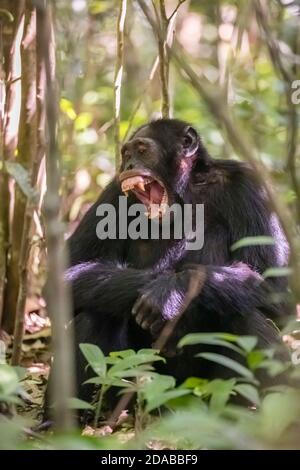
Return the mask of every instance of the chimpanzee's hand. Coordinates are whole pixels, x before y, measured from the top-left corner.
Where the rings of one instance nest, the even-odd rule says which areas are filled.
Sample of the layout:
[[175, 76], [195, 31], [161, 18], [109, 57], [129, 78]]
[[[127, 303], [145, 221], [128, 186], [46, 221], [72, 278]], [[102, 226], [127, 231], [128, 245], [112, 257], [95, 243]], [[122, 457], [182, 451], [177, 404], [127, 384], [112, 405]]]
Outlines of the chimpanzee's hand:
[[148, 331], [155, 337], [159, 334], [164, 325], [167, 320], [162, 313], [162, 307], [157, 300], [155, 292], [150, 289], [145, 292], [139, 296], [132, 309], [132, 314], [135, 318], [137, 324], [143, 329]]
[[182, 309], [186, 308], [185, 301], [192, 282], [193, 282], [193, 291], [188, 303], [197, 295], [201, 292], [205, 278], [205, 272], [204, 268], [195, 265], [193, 268], [189, 267], [177, 273], [172, 272], [161, 275], [156, 279], [152, 281], [142, 290], [140, 295], [132, 308], [132, 314], [140, 327], [148, 331], [154, 336], [158, 335], [166, 322], [173, 319], [177, 316], [182, 313]]

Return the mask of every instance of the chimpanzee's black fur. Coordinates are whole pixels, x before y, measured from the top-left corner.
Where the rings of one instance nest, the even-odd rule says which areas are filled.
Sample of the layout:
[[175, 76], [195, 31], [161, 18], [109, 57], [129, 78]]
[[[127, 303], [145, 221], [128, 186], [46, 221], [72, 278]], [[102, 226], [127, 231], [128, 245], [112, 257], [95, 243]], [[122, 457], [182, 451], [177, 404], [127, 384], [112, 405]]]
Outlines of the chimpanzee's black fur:
[[[205, 216], [205, 236], [203, 249], [196, 251], [186, 251], [184, 240], [99, 240], [96, 235], [96, 226], [99, 221], [95, 211], [99, 204], [111, 203], [118, 207], [118, 198], [122, 193], [118, 176], [109, 184], [95, 204], [91, 207], [69, 240], [71, 262], [65, 278], [72, 283], [75, 322], [78, 395], [81, 399], [91, 400], [91, 387], [82, 384], [87, 377], [85, 361], [78, 348], [78, 343], [95, 343], [106, 353], [130, 348], [137, 349], [151, 347], [165, 321], [175, 316], [186, 293], [191, 278], [196, 279], [200, 271], [199, 292], [179, 321], [171, 341], [173, 345], [185, 334], [193, 332], [225, 332], [258, 336], [260, 348], [278, 342], [277, 331], [269, 318], [276, 322], [286, 313], [282, 307], [272, 301], [272, 293], [286, 291], [285, 279], [276, 277], [268, 282], [262, 280], [261, 274], [268, 268], [287, 265], [288, 247], [276, 217], [270, 210], [265, 190], [259, 186], [251, 168], [237, 161], [211, 159], [195, 130], [179, 120], [167, 120], [161, 119], [143, 126], [133, 135], [125, 147], [127, 158], [122, 160], [121, 171], [139, 167], [149, 168], [163, 182], [168, 191], [170, 201], [204, 204]], [[188, 376], [209, 377], [225, 377], [228, 371], [202, 359], [194, 359], [194, 353], [203, 350], [203, 346], [184, 348], [181, 352], [167, 359], [166, 372], [181, 380]], [[229, 248], [242, 237], [273, 236], [276, 243], [272, 245], [250, 246], [233, 251]], [[151, 151], [140, 154], [135, 149], [135, 144], [144, 140], [152, 145]], [[132, 313], [133, 305], [144, 293], [138, 312]], [[128, 205], [138, 202], [132, 193], [128, 198]], [[206, 276], [202, 289], [203, 271]], [[221, 354], [229, 354], [225, 348]]]

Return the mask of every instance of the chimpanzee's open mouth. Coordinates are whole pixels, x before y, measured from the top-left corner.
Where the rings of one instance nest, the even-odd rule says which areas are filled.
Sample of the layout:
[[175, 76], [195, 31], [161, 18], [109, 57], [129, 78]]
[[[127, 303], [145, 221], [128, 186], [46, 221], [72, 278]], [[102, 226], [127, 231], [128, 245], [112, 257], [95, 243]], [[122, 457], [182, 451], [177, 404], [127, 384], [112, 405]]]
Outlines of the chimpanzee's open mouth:
[[168, 204], [168, 196], [166, 188], [161, 181], [160, 181], [149, 172], [145, 170], [129, 170], [121, 173], [119, 176], [123, 193], [127, 196], [130, 190], [146, 207], [147, 209], [146, 215], [150, 218], [161, 217], [165, 214]]

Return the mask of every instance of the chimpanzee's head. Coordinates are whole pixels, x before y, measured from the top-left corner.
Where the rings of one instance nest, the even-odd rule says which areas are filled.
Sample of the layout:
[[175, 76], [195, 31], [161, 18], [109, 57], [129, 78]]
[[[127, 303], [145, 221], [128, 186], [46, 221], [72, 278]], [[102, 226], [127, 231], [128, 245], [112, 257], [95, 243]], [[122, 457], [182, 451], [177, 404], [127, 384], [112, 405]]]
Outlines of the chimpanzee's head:
[[187, 185], [192, 170], [196, 161], [203, 160], [203, 164], [209, 157], [196, 130], [191, 126], [183, 121], [172, 119], [160, 119], [140, 127], [122, 147], [122, 160], [119, 177], [124, 194], [131, 192], [148, 208], [148, 215], [155, 217], [164, 215], [167, 206], [173, 203], [176, 195], [182, 196]]

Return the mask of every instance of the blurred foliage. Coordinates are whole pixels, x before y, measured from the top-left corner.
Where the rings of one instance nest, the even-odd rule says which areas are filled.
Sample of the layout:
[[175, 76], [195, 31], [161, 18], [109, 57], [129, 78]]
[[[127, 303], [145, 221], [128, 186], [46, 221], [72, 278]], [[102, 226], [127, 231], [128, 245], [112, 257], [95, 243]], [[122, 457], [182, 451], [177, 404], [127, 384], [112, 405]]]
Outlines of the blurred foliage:
[[[136, 392], [138, 397], [138, 417], [142, 430], [125, 443], [119, 434], [128, 434], [128, 428], [103, 437], [91, 437], [74, 434], [61, 436], [41, 435], [32, 441], [32, 434], [17, 417], [10, 419], [24, 394], [21, 385], [20, 371], [5, 364], [0, 364], [0, 445], [4, 448], [35, 448], [102, 449], [147, 447], [155, 439], [166, 442], [169, 448], [224, 448], [228, 449], [299, 447], [297, 440], [300, 419], [299, 392], [286, 384], [261, 391], [255, 375], [258, 369], [265, 369], [273, 378], [289, 367], [274, 358], [272, 351], [257, 351], [254, 338], [240, 338], [227, 335], [188, 335], [179, 346], [190, 344], [217, 345], [231, 349], [244, 357], [244, 366], [219, 354], [201, 353], [203, 357], [233, 371], [233, 379], [206, 381], [200, 377], [190, 377], [179, 387], [172, 377], [157, 374], [149, 363], [163, 360], [155, 350], [113, 352], [107, 359], [95, 345], [81, 345], [81, 350], [96, 375], [90, 382], [104, 386], [104, 393], [112, 386]], [[119, 2], [115, 0], [55, 0], [55, 25], [58, 79], [60, 92], [59, 140], [61, 159], [63, 204], [61, 210], [65, 221], [69, 222], [70, 231], [115, 173], [113, 131], [113, 82], [116, 53], [116, 23]], [[184, 49], [189, 62], [200, 76], [204, 75], [217, 89], [221, 89], [240, 123], [251, 134], [263, 160], [278, 185], [280, 197], [292, 208], [295, 197], [286, 169], [288, 148], [289, 106], [282, 77], [270, 59], [266, 39], [258, 27], [252, 0], [187, 0], [178, 11], [176, 35]], [[148, 83], [150, 71], [157, 54], [157, 48], [152, 32], [135, 0], [129, 2], [125, 34], [125, 61], [121, 108], [121, 136], [125, 136], [129, 126], [134, 128], [160, 115], [160, 86], [158, 74]], [[171, 64], [170, 91], [173, 116], [188, 121], [198, 129], [212, 156], [219, 158], [237, 158], [224, 134], [222, 122], [217, 122], [192, 88]], [[283, 64], [296, 78], [300, 79], [299, 0], [269, 0], [267, 4], [272, 36], [276, 42]], [[15, 164], [6, 169], [15, 179], [27, 196], [35, 197], [24, 173]], [[97, 419], [102, 413], [102, 395], [93, 406], [77, 400], [70, 401], [70, 407], [96, 409]], [[249, 407], [242, 407], [229, 403], [234, 395], [247, 399]], [[173, 410], [159, 420], [150, 413], [163, 407]], [[175, 9], [178, 0], [165, 0], [169, 15]], [[299, 370], [295, 367], [292, 371], [293, 378], [299, 380]], [[265, 276], [282, 275], [282, 272], [268, 271]], [[299, 134], [296, 146], [299, 156]], [[141, 103], [133, 117], [132, 111]], [[300, 329], [297, 323], [291, 329]]]
[[[67, 196], [63, 209], [66, 220], [75, 221], [107, 183], [114, 173], [112, 120], [113, 114], [113, 79], [115, 59], [116, 39], [115, 29], [118, 10], [116, 1], [58, 0], [56, 4], [58, 75], [61, 93], [60, 142], [64, 180], [63, 190]], [[252, 135], [263, 160], [273, 174], [281, 188], [282, 197], [291, 204], [295, 197], [284, 171], [287, 152], [288, 109], [281, 76], [274, 68], [269, 56], [266, 41], [258, 27], [252, 2], [247, 0], [239, 1], [216, 0], [207, 2], [187, 1], [179, 9], [176, 34], [178, 39], [184, 47], [195, 70], [204, 75], [217, 87], [222, 89], [240, 122]], [[132, 121], [133, 129], [148, 120], [159, 116], [160, 106], [160, 85], [157, 73], [145, 91], [150, 71], [157, 52], [153, 35], [137, 3], [129, 1], [125, 35], [125, 71], [122, 91], [121, 132], [124, 137], [136, 102], [141, 99], [141, 104]], [[183, 77], [171, 67], [170, 89], [173, 115], [190, 122], [198, 128], [211, 154], [216, 157], [237, 158], [222, 133], [222, 123], [216, 123], [207, 109]], [[299, 34], [299, 11], [295, 2], [282, 2], [274, 0], [268, 3], [272, 33], [279, 44], [283, 62], [289, 67], [300, 68], [292, 62], [294, 44]], [[177, 5], [177, 0], [167, 0], [165, 5], [170, 14]]]
[[[179, 346], [184, 347], [195, 344], [216, 345], [234, 350], [246, 360], [244, 366], [233, 360], [217, 354], [202, 353], [201, 356], [219, 363], [233, 371], [233, 378], [209, 380], [198, 377], [189, 377], [182, 385], [177, 385], [173, 377], [157, 373], [151, 363], [165, 361], [154, 349], [144, 349], [137, 352], [130, 350], [113, 352], [106, 358], [97, 346], [88, 344], [81, 344], [80, 348], [88, 364], [96, 375], [85, 383], [95, 384], [100, 393], [93, 407], [97, 418], [93, 429], [90, 425], [84, 429], [82, 436], [78, 433], [59, 435], [51, 433], [47, 434], [36, 434], [27, 427], [30, 423], [26, 423], [17, 417], [10, 419], [2, 415], [0, 421], [0, 429], [1, 435], [5, 434], [5, 439], [1, 439], [1, 448], [28, 449], [134, 449], [140, 448], [199, 449], [254, 449], [299, 448], [298, 436], [300, 417], [299, 391], [288, 385], [289, 378], [299, 378], [299, 366], [294, 366], [274, 358], [274, 351], [256, 349], [257, 338], [246, 336], [239, 336], [222, 333], [189, 334], [181, 340]], [[112, 385], [123, 393], [134, 392], [136, 397], [135, 424], [126, 423], [119, 425], [113, 434], [110, 427], [101, 424], [98, 419], [105, 416], [101, 407], [104, 395]], [[22, 396], [22, 390], [18, 376], [13, 368], [4, 364], [0, 367], [0, 404], [16, 403], [16, 395]], [[257, 370], [263, 370], [275, 380], [276, 385], [263, 388], [254, 374]], [[70, 403], [71, 408], [92, 410], [92, 405], [74, 398]], [[160, 413], [168, 408], [172, 413]], [[288, 376], [281, 373], [288, 370]], [[242, 401], [236, 397], [242, 397]]]

